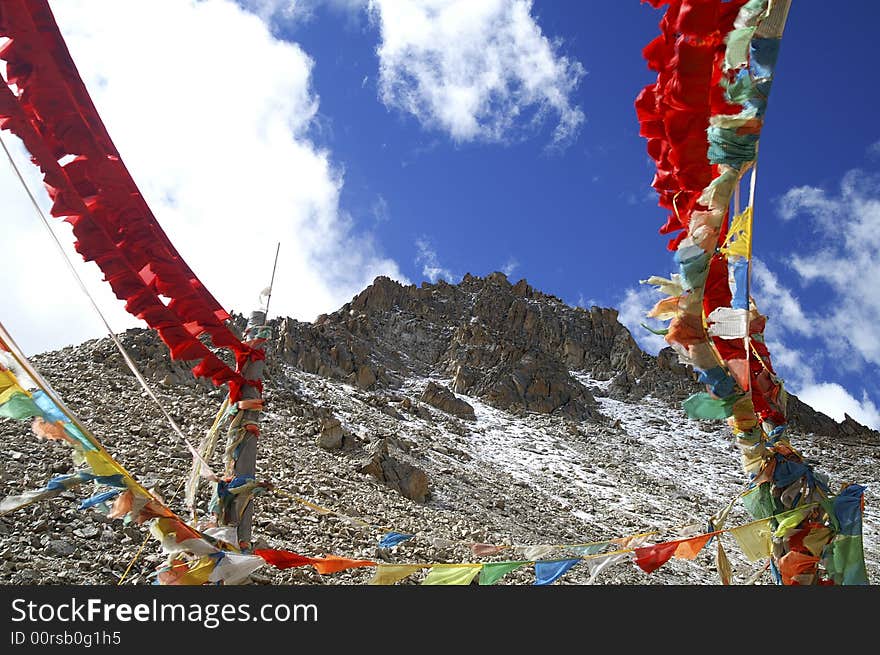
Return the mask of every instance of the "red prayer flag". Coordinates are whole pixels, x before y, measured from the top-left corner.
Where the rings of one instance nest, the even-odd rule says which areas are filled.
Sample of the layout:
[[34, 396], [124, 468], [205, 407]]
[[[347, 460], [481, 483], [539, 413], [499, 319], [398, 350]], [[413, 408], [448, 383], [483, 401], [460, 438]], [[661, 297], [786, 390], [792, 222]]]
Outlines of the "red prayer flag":
[[672, 558], [680, 544], [678, 541], [673, 541], [635, 549], [636, 564], [647, 573], [651, 573], [665, 564], [668, 560]]

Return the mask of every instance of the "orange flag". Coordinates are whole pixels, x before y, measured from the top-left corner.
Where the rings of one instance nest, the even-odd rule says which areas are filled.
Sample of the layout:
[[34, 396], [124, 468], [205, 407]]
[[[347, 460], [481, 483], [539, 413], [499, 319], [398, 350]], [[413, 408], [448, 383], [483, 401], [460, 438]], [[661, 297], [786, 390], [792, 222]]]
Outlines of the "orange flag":
[[680, 542], [674, 553], [674, 557], [681, 559], [694, 560], [712, 536], [712, 534], [703, 534]]
[[312, 558], [311, 563], [319, 574], [328, 574], [338, 572], [346, 569], [360, 567], [372, 567], [376, 566], [376, 562], [367, 560], [354, 560], [340, 557], [333, 555], [328, 555], [323, 558]]

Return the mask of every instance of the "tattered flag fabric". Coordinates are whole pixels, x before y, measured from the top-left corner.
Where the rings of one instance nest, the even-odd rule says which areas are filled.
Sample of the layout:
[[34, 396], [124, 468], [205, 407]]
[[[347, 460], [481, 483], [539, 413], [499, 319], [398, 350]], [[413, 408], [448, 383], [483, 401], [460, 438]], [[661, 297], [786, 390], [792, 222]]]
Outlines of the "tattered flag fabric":
[[748, 560], [752, 562], [767, 558], [771, 555], [771, 536], [772, 532], [771, 519], [768, 518], [730, 529], [740, 548], [746, 556]]

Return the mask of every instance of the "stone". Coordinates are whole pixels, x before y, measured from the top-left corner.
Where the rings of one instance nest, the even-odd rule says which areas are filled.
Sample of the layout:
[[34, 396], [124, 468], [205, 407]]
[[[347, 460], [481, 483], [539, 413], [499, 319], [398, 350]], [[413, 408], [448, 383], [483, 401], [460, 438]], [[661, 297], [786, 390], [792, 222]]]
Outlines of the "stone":
[[74, 554], [77, 549], [76, 545], [67, 540], [53, 539], [48, 542], [46, 549], [48, 554], [63, 557], [68, 557]]
[[422, 470], [404, 461], [398, 459], [390, 454], [387, 439], [379, 439], [368, 448], [368, 456], [357, 464], [357, 472], [369, 474], [387, 486], [398, 491], [407, 498], [419, 503], [425, 502], [428, 493], [429, 483], [427, 474]]
[[475, 412], [473, 406], [463, 400], [456, 397], [450, 390], [431, 381], [427, 385], [420, 398], [422, 401], [448, 413], [470, 421], [476, 420]]
[[356, 383], [359, 388], [364, 390], [368, 390], [374, 386], [377, 379], [375, 374], [369, 365], [364, 364], [358, 369]]
[[337, 450], [342, 448], [345, 434], [340, 421], [335, 418], [329, 418], [323, 420], [320, 431], [316, 438], [316, 442], [318, 446], [326, 450]]
[[94, 538], [98, 536], [100, 531], [95, 525], [89, 525], [82, 528], [78, 528], [73, 530], [73, 534], [81, 538], [90, 539]]

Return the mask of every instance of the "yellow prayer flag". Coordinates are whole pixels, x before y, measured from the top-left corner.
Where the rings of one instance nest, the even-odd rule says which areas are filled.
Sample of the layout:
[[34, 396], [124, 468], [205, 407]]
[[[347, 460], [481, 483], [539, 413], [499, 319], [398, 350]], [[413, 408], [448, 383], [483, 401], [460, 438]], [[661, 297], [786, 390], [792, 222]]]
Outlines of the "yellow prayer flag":
[[482, 564], [469, 565], [458, 564], [454, 565], [434, 565], [429, 572], [425, 579], [421, 582], [422, 585], [469, 585], [482, 568]]
[[722, 253], [728, 256], [735, 256], [749, 258], [751, 251], [753, 208], [750, 206], [742, 213], [734, 217], [730, 227], [724, 245], [719, 249]]
[[771, 520], [769, 518], [757, 521], [730, 530], [737, 541], [741, 549], [750, 562], [754, 562], [771, 556]]
[[2, 370], [0, 373], [0, 404], [7, 403], [14, 394], [20, 393], [30, 398], [31, 394], [18, 384], [17, 378], [10, 370]]
[[12, 387], [18, 387], [17, 379], [13, 373], [9, 370], [3, 369], [0, 372], [0, 395]]
[[387, 564], [379, 564], [374, 577], [370, 580], [369, 584], [374, 585], [392, 585], [425, 567], [425, 565], [417, 564], [401, 564], [397, 565]]
[[775, 516], [778, 521], [778, 526], [773, 536], [781, 537], [785, 534], [786, 530], [797, 527], [811, 511], [813, 507], [800, 507]]
[[215, 567], [217, 560], [214, 558], [206, 556], [201, 558], [195, 566], [191, 568], [184, 574], [177, 578], [170, 584], [181, 585], [202, 585], [206, 583]]
[[803, 544], [815, 557], [821, 557], [824, 548], [833, 536], [833, 531], [829, 528], [814, 528], [807, 536], [803, 538]]
[[86, 461], [96, 476], [110, 476], [124, 473], [122, 468], [106, 454], [100, 451], [86, 451], [84, 454]]
[[730, 563], [720, 539], [717, 540], [716, 566], [719, 576], [723, 585], [730, 585], [732, 581], [732, 571]]

